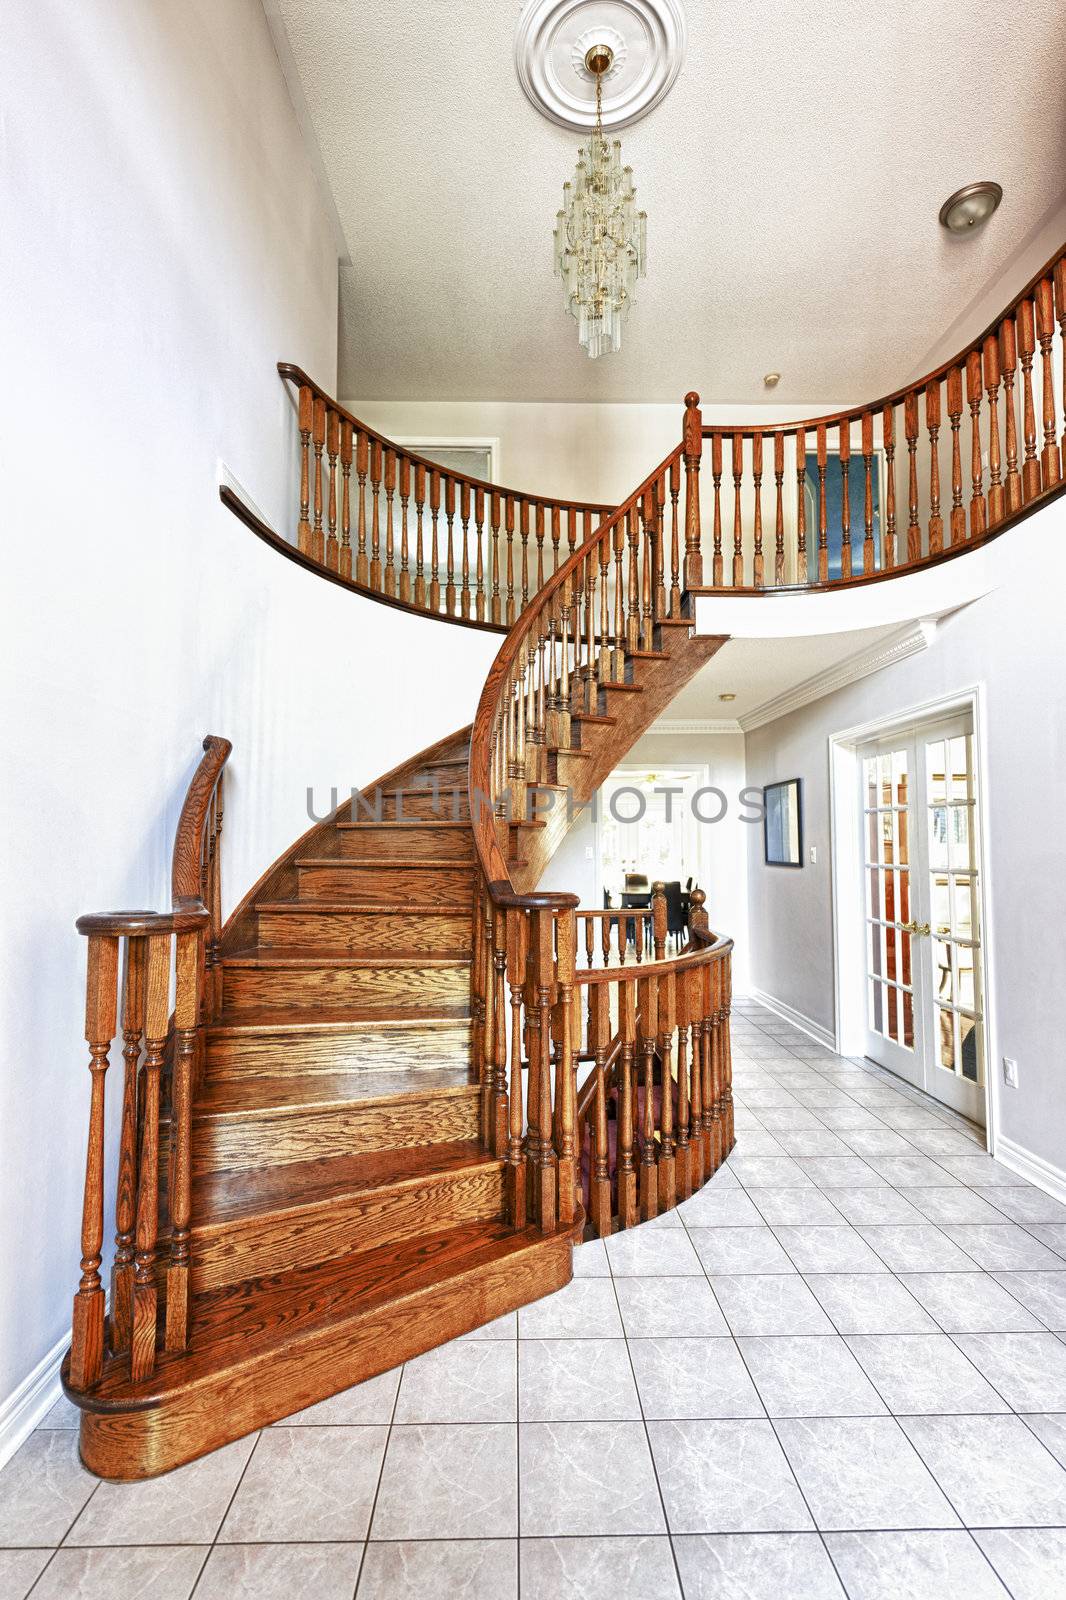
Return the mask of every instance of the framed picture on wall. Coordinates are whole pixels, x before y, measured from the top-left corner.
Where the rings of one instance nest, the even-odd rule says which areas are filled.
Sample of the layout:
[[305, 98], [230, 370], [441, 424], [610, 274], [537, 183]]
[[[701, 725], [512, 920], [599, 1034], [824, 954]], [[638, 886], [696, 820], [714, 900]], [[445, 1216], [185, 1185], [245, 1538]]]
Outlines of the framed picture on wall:
[[802, 821], [801, 782], [798, 778], [765, 786], [763, 790], [764, 808], [764, 847], [766, 864], [790, 867], [802, 867]]

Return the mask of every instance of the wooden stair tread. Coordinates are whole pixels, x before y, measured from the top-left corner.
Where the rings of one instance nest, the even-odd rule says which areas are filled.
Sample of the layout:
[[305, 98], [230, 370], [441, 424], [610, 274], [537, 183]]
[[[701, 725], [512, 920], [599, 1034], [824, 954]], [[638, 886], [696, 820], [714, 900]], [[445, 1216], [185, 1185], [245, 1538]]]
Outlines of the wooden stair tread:
[[446, 829], [471, 831], [471, 824], [469, 820], [406, 818], [399, 819], [384, 819], [380, 820], [366, 819], [358, 821], [338, 821], [335, 825], [338, 830], [379, 829]]
[[230, 1019], [224, 1016], [207, 1027], [208, 1038], [245, 1036], [265, 1032], [273, 1034], [288, 1032], [299, 1034], [331, 1032], [357, 1034], [363, 1031], [375, 1031], [390, 1023], [400, 1032], [414, 1022], [420, 1029], [469, 1027], [471, 1020], [469, 1006], [434, 1004], [426, 1009], [393, 1005], [381, 1007], [364, 1006], [333, 1011], [317, 1008], [312, 1012], [296, 1009], [265, 1010]]
[[128, 1357], [107, 1360], [101, 1383], [80, 1402], [94, 1412], [148, 1408], [170, 1396], [291, 1346], [303, 1336], [317, 1335], [373, 1309], [458, 1282], [479, 1269], [574, 1236], [578, 1225], [547, 1234], [532, 1226], [518, 1231], [501, 1222], [471, 1223], [372, 1248], [342, 1260], [333, 1260], [227, 1286], [192, 1298], [188, 1350], [176, 1354], [160, 1353], [153, 1375], [135, 1385], [130, 1383]]
[[298, 868], [363, 869], [399, 869], [420, 871], [458, 871], [470, 873], [473, 868], [472, 860], [428, 859], [410, 859], [390, 860], [379, 857], [296, 857], [294, 865]]
[[626, 693], [644, 693], [643, 685], [626, 682], [616, 682], [608, 681], [598, 684], [599, 689], [610, 692], [614, 691]]
[[498, 1167], [500, 1162], [484, 1150], [480, 1142], [471, 1140], [388, 1149], [294, 1163], [252, 1171], [242, 1169], [214, 1171], [193, 1181], [193, 1216], [209, 1228], [256, 1215], [296, 1209], [323, 1202], [342, 1195], [351, 1195], [391, 1187], [481, 1166]]
[[209, 1077], [197, 1097], [193, 1112], [194, 1122], [205, 1117], [259, 1115], [268, 1111], [305, 1110], [311, 1107], [328, 1109], [343, 1105], [418, 1096], [466, 1095], [481, 1092], [465, 1067], [412, 1066], [406, 1069], [313, 1073], [283, 1077], [247, 1077], [212, 1081]]
[[470, 956], [459, 951], [444, 955], [396, 954], [365, 954], [348, 951], [341, 952], [309, 946], [257, 946], [247, 950], [230, 952], [222, 957], [222, 966], [237, 968], [280, 968], [323, 967], [391, 969], [470, 967]]
[[570, 715], [571, 721], [585, 722], [596, 725], [613, 726], [617, 724], [617, 718], [608, 714], [593, 713], [586, 711], [572, 711]]

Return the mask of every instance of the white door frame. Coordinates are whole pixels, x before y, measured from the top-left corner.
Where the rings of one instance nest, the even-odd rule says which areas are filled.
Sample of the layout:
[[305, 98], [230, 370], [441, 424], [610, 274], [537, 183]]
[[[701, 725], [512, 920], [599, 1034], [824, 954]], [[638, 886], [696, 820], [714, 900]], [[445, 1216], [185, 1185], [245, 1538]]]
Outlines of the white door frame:
[[985, 766], [987, 739], [983, 688], [977, 685], [836, 732], [828, 740], [834, 958], [834, 1002], [837, 1051], [843, 1055], [863, 1055], [866, 1029], [866, 985], [862, 957], [864, 947], [862, 921], [864, 903], [862, 871], [854, 841], [859, 837], [858, 748], [862, 743], [937, 717], [969, 711], [972, 722], [978, 820], [979, 878], [983, 886], [981, 895], [984, 1013], [986, 1056], [985, 1110], [987, 1148], [994, 1155], [998, 1126], [998, 1055], [994, 1007], [994, 943], [993, 888], [990, 869], [988, 788]]

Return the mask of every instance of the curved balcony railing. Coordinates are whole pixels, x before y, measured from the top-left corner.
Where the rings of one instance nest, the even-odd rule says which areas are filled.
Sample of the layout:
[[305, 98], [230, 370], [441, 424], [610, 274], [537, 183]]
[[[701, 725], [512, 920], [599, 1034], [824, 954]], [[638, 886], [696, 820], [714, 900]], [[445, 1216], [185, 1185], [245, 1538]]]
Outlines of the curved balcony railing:
[[[279, 363], [279, 374], [297, 390], [300, 449], [300, 504], [294, 508], [295, 552], [325, 575], [388, 602], [472, 626], [506, 633], [529, 600], [613, 508], [598, 504], [523, 493], [446, 469], [391, 441], [359, 421], [295, 365]], [[245, 515], [236, 497], [224, 494], [233, 509]]]

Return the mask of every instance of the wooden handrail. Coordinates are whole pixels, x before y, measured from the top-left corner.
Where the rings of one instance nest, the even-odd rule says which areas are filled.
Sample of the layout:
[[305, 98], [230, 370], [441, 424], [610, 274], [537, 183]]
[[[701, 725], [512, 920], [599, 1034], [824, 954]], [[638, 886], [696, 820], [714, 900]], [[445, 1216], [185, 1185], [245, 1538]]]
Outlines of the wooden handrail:
[[[421, 612], [492, 631], [508, 630], [531, 597], [611, 508], [600, 504], [518, 491], [442, 467], [362, 423], [296, 365], [282, 361], [278, 374], [296, 388], [300, 442], [300, 501], [294, 549], [306, 563], [342, 584]], [[224, 501], [254, 527], [236, 496]]]
[[[88, 941], [86, 1037], [90, 1047], [91, 1097], [83, 1211], [81, 1277], [74, 1302], [67, 1382], [75, 1390], [88, 1393], [101, 1380], [105, 1358], [128, 1359], [131, 1378], [139, 1382], [154, 1370], [160, 1314], [157, 1266], [162, 1265], [165, 1290], [164, 1349], [185, 1350], [188, 1340], [191, 1203], [191, 1119], [193, 1094], [202, 1063], [203, 1028], [217, 1010], [218, 940], [221, 923], [220, 855], [223, 769], [232, 748], [229, 740], [209, 735], [203, 741], [203, 754], [187, 790], [177, 826], [172, 865], [172, 910], [168, 913], [137, 910], [87, 914], [77, 918], [77, 929]], [[111, 1279], [111, 1313], [105, 1328], [101, 1267], [104, 1241], [105, 1079], [120, 1009], [124, 1068], [115, 1205], [115, 1253]], [[165, 1063], [170, 1059], [168, 1171], [161, 1184], [161, 1117]], [[159, 1233], [160, 1197], [164, 1195], [171, 1233], [163, 1263]]]

